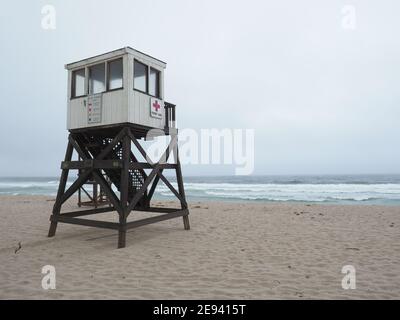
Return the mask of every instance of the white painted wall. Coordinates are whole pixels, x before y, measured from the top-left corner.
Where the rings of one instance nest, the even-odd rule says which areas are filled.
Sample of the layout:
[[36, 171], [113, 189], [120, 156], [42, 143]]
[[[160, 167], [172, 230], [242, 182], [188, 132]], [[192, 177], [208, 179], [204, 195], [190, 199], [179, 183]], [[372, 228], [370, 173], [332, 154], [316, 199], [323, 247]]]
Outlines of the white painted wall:
[[[67, 65], [68, 73], [68, 96], [67, 119], [67, 130], [82, 128], [101, 126], [124, 123], [131, 123], [149, 127], [163, 129], [165, 124], [165, 108], [162, 109], [163, 115], [162, 119], [157, 119], [150, 116], [150, 104], [151, 96], [147, 94], [134, 90], [133, 78], [134, 60], [135, 59], [143, 63], [160, 71], [160, 94], [162, 103], [164, 96], [164, 83], [163, 85], [165, 64], [144, 54], [129, 48], [125, 48], [108, 53]], [[71, 89], [72, 71], [77, 69], [86, 68], [86, 88], [87, 84], [88, 67], [92, 65], [107, 61], [123, 56], [123, 89], [112, 91], [102, 93], [102, 119], [100, 123], [88, 124], [87, 117], [87, 96], [78, 98], [71, 98]]]

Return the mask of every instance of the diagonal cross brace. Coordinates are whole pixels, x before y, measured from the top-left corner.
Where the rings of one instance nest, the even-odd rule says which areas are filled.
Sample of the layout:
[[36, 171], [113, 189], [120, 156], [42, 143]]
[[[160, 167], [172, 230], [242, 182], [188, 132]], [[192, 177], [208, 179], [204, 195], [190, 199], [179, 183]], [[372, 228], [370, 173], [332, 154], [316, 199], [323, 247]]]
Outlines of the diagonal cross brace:
[[[146, 185], [144, 189], [144, 184], [140, 190], [139, 189], [137, 196], [132, 199], [131, 203], [128, 208], [128, 211], [131, 211], [144, 193], [153, 178], [154, 180], [149, 193], [149, 202], [153, 194], [160, 178], [177, 198], [186, 206], [187, 206], [186, 200], [179, 193], [171, 184], [165, 177], [162, 173], [163, 170], [164, 169], [157, 165], [161, 164], [159, 162], [145, 181]], [[152, 165], [155, 165], [148, 156], [146, 152], [133, 135], [129, 130], [128, 135], [138, 150], [147, 161]], [[165, 159], [166, 163], [168, 161], [171, 149], [176, 147], [177, 136], [173, 136], [166, 150], [160, 159]]]
[[[98, 171], [91, 168], [84, 172], [82, 175], [86, 179], [91, 173], [95, 179], [102, 187], [104, 191], [107, 195], [113, 205], [120, 215], [124, 212], [123, 211], [118, 198], [108, 184], [102, 175]], [[72, 137], [69, 138], [74, 141], [77, 147], [76, 150], [80, 156], [84, 160], [94, 160], [88, 153], [83, 151]], [[119, 141], [117, 140], [114, 142], [114, 139], [111, 144], [107, 146], [107, 148], [103, 150], [107, 152], [102, 152], [97, 159], [100, 160], [106, 156]], [[125, 130], [121, 130], [121, 132], [123, 131]]]
[[[78, 178], [68, 189], [62, 196], [57, 206], [53, 211], [61, 207], [61, 205], [71, 197], [87, 179], [92, 173], [96, 180], [103, 188], [112, 203], [119, 214], [122, 214], [122, 210], [121, 206], [117, 197], [108, 184], [104, 184], [105, 178], [101, 179], [101, 178], [98, 172], [92, 168], [82, 173]], [[126, 128], [123, 128], [107, 147], [104, 149], [96, 159], [101, 160], [105, 158], [112, 150], [118, 142], [120, 142], [122, 138], [126, 133]], [[93, 160], [89, 153], [81, 149], [81, 148], [71, 134], [69, 137], [69, 142], [77, 152], [83, 160]]]

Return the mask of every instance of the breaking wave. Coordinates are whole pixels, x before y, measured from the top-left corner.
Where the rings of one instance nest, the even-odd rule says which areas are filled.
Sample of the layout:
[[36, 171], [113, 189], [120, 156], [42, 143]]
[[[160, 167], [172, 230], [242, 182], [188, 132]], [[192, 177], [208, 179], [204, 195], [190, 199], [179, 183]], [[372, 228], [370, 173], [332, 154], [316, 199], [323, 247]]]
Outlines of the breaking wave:
[[[252, 201], [302, 202], [333, 203], [391, 204], [400, 205], [400, 175], [346, 176], [271, 176], [227, 177], [185, 177], [185, 191], [189, 200], [197, 200]], [[0, 178], [0, 195], [56, 195], [58, 186], [58, 178]], [[166, 186], [160, 183], [155, 195], [159, 199], [172, 198], [172, 194]], [[69, 180], [68, 185], [72, 184], [73, 180]], [[176, 183], [171, 183], [177, 188]]]

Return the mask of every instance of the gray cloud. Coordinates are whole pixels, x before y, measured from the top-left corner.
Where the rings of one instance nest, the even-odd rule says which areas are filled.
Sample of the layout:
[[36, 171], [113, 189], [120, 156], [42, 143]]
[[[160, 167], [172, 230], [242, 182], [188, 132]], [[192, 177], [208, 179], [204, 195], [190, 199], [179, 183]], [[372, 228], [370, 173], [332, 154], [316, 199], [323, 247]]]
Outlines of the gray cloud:
[[[167, 100], [177, 104], [180, 127], [196, 128], [254, 128], [256, 132], [256, 174], [309, 173], [377, 173], [400, 172], [399, 127], [400, 40], [398, 34], [400, 23], [397, 16], [400, 8], [398, 1], [258, 1], [48, 1], [3, 1], [0, 22], [1, 63], [0, 90], [2, 101], [0, 105], [0, 175], [58, 175], [66, 143], [66, 72], [63, 67], [65, 63], [129, 45], [168, 62], [165, 83]], [[41, 27], [41, 7], [46, 4], [53, 4], [57, 12], [57, 29], [45, 31]], [[355, 5], [358, 25], [354, 31], [341, 28], [341, 8], [347, 4]], [[185, 174], [232, 174], [233, 167], [185, 166]]]

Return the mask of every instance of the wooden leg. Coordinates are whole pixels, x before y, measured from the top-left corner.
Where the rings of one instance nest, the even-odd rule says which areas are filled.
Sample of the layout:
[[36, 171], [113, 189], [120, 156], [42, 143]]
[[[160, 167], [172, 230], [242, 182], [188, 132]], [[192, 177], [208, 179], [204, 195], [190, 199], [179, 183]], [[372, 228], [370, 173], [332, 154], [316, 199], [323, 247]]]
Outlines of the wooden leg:
[[118, 248], [125, 248], [126, 244], [126, 227], [127, 217], [129, 213], [128, 204], [129, 179], [129, 169], [131, 146], [131, 140], [127, 134], [122, 141], [122, 153], [123, 167], [121, 171], [121, 190], [120, 199], [122, 211], [119, 217], [119, 221], [120, 225], [118, 241]]
[[121, 228], [119, 231], [118, 240], [118, 249], [125, 248], [126, 244], [126, 230], [125, 228]]
[[[57, 196], [53, 209], [53, 214], [48, 234], [48, 237], [54, 237], [56, 232], [57, 226], [57, 220], [53, 220], [53, 218], [58, 218], [56, 217], [60, 214], [61, 208], [61, 199], [65, 191], [66, 185], [68, 178], [69, 170], [67, 169], [63, 169], [62, 172], [59, 185]], [[73, 148], [72, 144], [68, 142], [67, 148], [65, 156], [65, 161], [70, 161], [72, 157], [73, 152]]]
[[186, 216], [183, 216], [183, 221], [185, 231], [186, 230], [190, 230], [189, 216], [188, 215], [184, 215]]
[[93, 186], [93, 199], [95, 208], [99, 207], [98, 206], [98, 198], [97, 200], [98, 194], [97, 196], [98, 187], [97, 183], [94, 183]]
[[82, 201], [81, 188], [79, 188], [78, 193], [78, 207], [81, 207], [82, 205]]
[[[176, 145], [173, 150], [175, 161], [177, 165], [176, 170], [176, 178], [178, 186], [178, 190], [180, 195], [182, 199], [186, 200], [184, 187], [182, 174], [179, 156], [178, 145]], [[186, 230], [190, 230], [189, 215], [184, 215], [183, 218], [184, 229]], [[187, 209], [187, 203], [181, 201], [181, 208], [183, 209]]]
[[[81, 207], [82, 205], [82, 190], [80, 187], [78, 190], [78, 207]], [[78, 171], [78, 177], [81, 173], [81, 170]], [[82, 158], [78, 157], [78, 161], [81, 161], [81, 159]]]
[[50, 225], [49, 231], [48, 233], [48, 237], [54, 237], [56, 232], [57, 226], [57, 222], [52, 221]]

